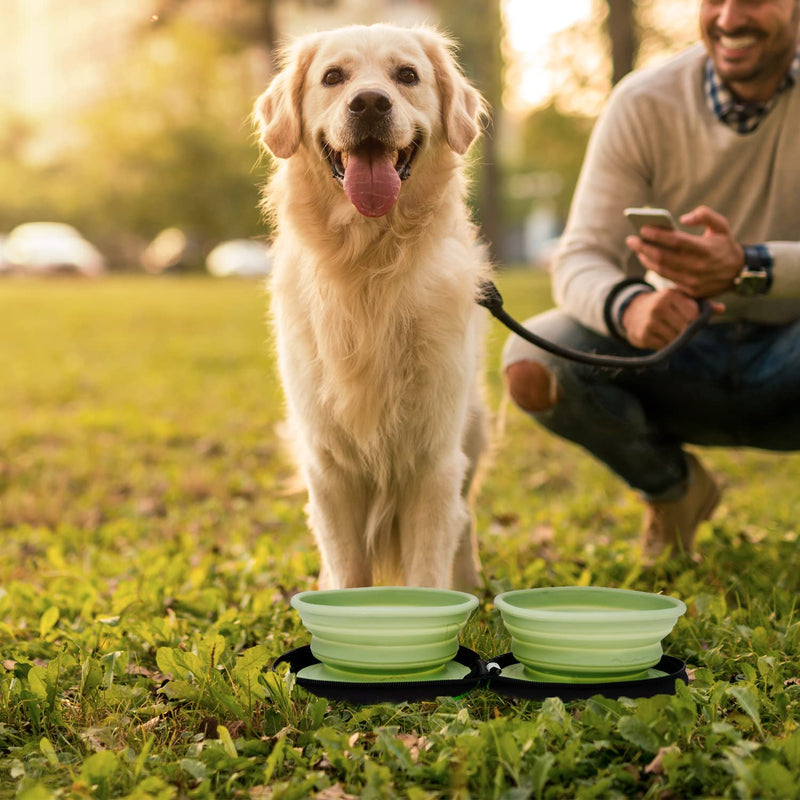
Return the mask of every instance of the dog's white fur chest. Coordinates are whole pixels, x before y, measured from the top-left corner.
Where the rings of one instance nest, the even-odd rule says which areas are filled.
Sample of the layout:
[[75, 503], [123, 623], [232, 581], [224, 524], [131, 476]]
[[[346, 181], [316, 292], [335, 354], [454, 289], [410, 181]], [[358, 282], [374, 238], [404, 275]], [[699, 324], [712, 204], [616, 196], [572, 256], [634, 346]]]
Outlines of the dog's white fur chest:
[[[290, 411], [315, 422], [308, 446], [334, 453], [338, 462], [355, 470], [370, 469], [377, 479], [388, 470], [395, 475], [413, 469], [416, 461], [441, 447], [441, 440], [461, 436], [471, 385], [476, 379], [479, 312], [473, 302], [474, 267], [465, 262], [430, 281], [431, 269], [427, 263], [400, 263], [384, 268], [379, 276], [353, 270], [351, 266], [314, 263], [306, 254], [294, 253], [279, 261], [274, 280], [279, 296], [298, 298], [294, 303], [283, 302], [274, 309], [284, 379]], [[306, 343], [305, 366], [297, 364], [296, 343], [299, 338]], [[477, 255], [466, 251], [455, 256], [477, 261]], [[280, 286], [286, 280], [293, 284], [291, 292]], [[442, 263], [442, 254], [435, 254], [434, 263]]]

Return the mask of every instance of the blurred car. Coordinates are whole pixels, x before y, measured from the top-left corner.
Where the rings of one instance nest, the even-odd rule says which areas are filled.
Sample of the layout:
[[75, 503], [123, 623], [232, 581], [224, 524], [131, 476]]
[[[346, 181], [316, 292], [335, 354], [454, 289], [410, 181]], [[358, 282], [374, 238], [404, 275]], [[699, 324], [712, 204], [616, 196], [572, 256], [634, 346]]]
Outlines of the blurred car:
[[217, 277], [242, 276], [260, 276], [270, 274], [272, 259], [268, 245], [261, 242], [247, 239], [235, 239], [223, 242], [212, 249], [206, 260], [206, 266], [209, 273]]
[[93, 277], [105, 272], [105, 262], [101, 253], [74, 228], [64, 223], [42, 222], [30, 222], [19, 225], [11, 231], [5, 244], [5, 256], [13, 269], [25, 272], [43, 274], [66, 272], [71, 272]]

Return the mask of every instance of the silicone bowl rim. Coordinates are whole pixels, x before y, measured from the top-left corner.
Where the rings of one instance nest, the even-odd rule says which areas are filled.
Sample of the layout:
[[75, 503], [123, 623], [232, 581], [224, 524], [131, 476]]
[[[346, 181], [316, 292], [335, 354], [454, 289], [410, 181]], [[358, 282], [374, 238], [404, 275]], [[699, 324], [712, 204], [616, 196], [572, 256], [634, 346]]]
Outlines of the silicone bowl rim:
[[[494, 597], [494, 605], [500, 612], [528, 621], [575, 623], [620, 623], [677, 618], [685, 613], [687, 608], [682, 600], [666, 595], [611, 587], [577, 586], [565, 587], [545, 587], [515, 590], [502, 593]], [[514, 601], [523, 597], [534, 597], [539, 593], [546, 593], [551, 596], [559, 594], [570, 595], [578, 595], [592, 593], [617, 597], [644, 598], [651, 602], [655, 599], [659, 599], [661, 608], [630, 608], [610, 609], [606, 607], [593, 610], [574, 611], [542, 606], [532, 608], [518, 605]]]

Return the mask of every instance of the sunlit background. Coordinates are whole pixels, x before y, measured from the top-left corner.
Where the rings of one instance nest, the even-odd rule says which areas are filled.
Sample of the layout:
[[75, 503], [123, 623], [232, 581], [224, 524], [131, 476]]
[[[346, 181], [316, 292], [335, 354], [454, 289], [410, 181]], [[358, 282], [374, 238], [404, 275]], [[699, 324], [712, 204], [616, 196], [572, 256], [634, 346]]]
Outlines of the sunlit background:
[[589, 20], [592, 15], [592, 0], [562, 0], [556, 3], [532, 2], [528, 0], [506, 0], [503, 5], [507, 39], [511, 55], [511, 68], [515, 77], [507, 87], [507, 103], [513, 110], [523, 110], [527, 107], [541, 105], [559, 90], [556, 84], [557, 77], [549, 64], [548, 49], [554, 35], [581, 21]]
[[0, 28], [5, 32], [0, 64], [0, 265], [11, 274], [4, 235], [20, 224], [35, 221], [70, 223], [98, 248], [109, 270], [204, 269], [211, 249], [230, 239], [251, 242], [269, 236], [257, 212], [257, 186], [270, 166], [258, 155], [247, 118], [252, 102], [273, 73], [278, 43], [303, 32], [353, 23], [437, 24], [462, 43], [460, 58], [466, 72], [493, 107], [493, 124], [475, 155], [473, 207], [498, 261], [543, 265], [563, 224], [589, 131], [620, 68], [611, 53], [623, 52], [623, 71], [669, 55], [695, 39], [696, 0], [639, 0], [627, 16], [636, 44], [628, 55], [618, 48], [621, 35], [608, 14], [632, 5], [623, 0], [364, 0], [5, 0], [0, 5]]

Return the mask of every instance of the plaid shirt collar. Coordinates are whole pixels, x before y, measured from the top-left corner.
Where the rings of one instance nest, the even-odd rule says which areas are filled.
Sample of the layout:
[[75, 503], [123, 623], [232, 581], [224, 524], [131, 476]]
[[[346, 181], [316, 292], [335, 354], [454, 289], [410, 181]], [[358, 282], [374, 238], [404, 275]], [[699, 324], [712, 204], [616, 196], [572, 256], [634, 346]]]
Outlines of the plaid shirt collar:
[[799, 47], [784, 79], [771, 99], [766, 102], [742, 102], [737, 100], [729, 89], [719, 78], [714, 69], [711, 59], [707, 59], [705, 69], [704, 89], [708, 106], [718, 119], [742, 134], [753, 132], [774, 106], [779, 95], [785, 90], [794, 86], [800, 74], [800, 49]]

